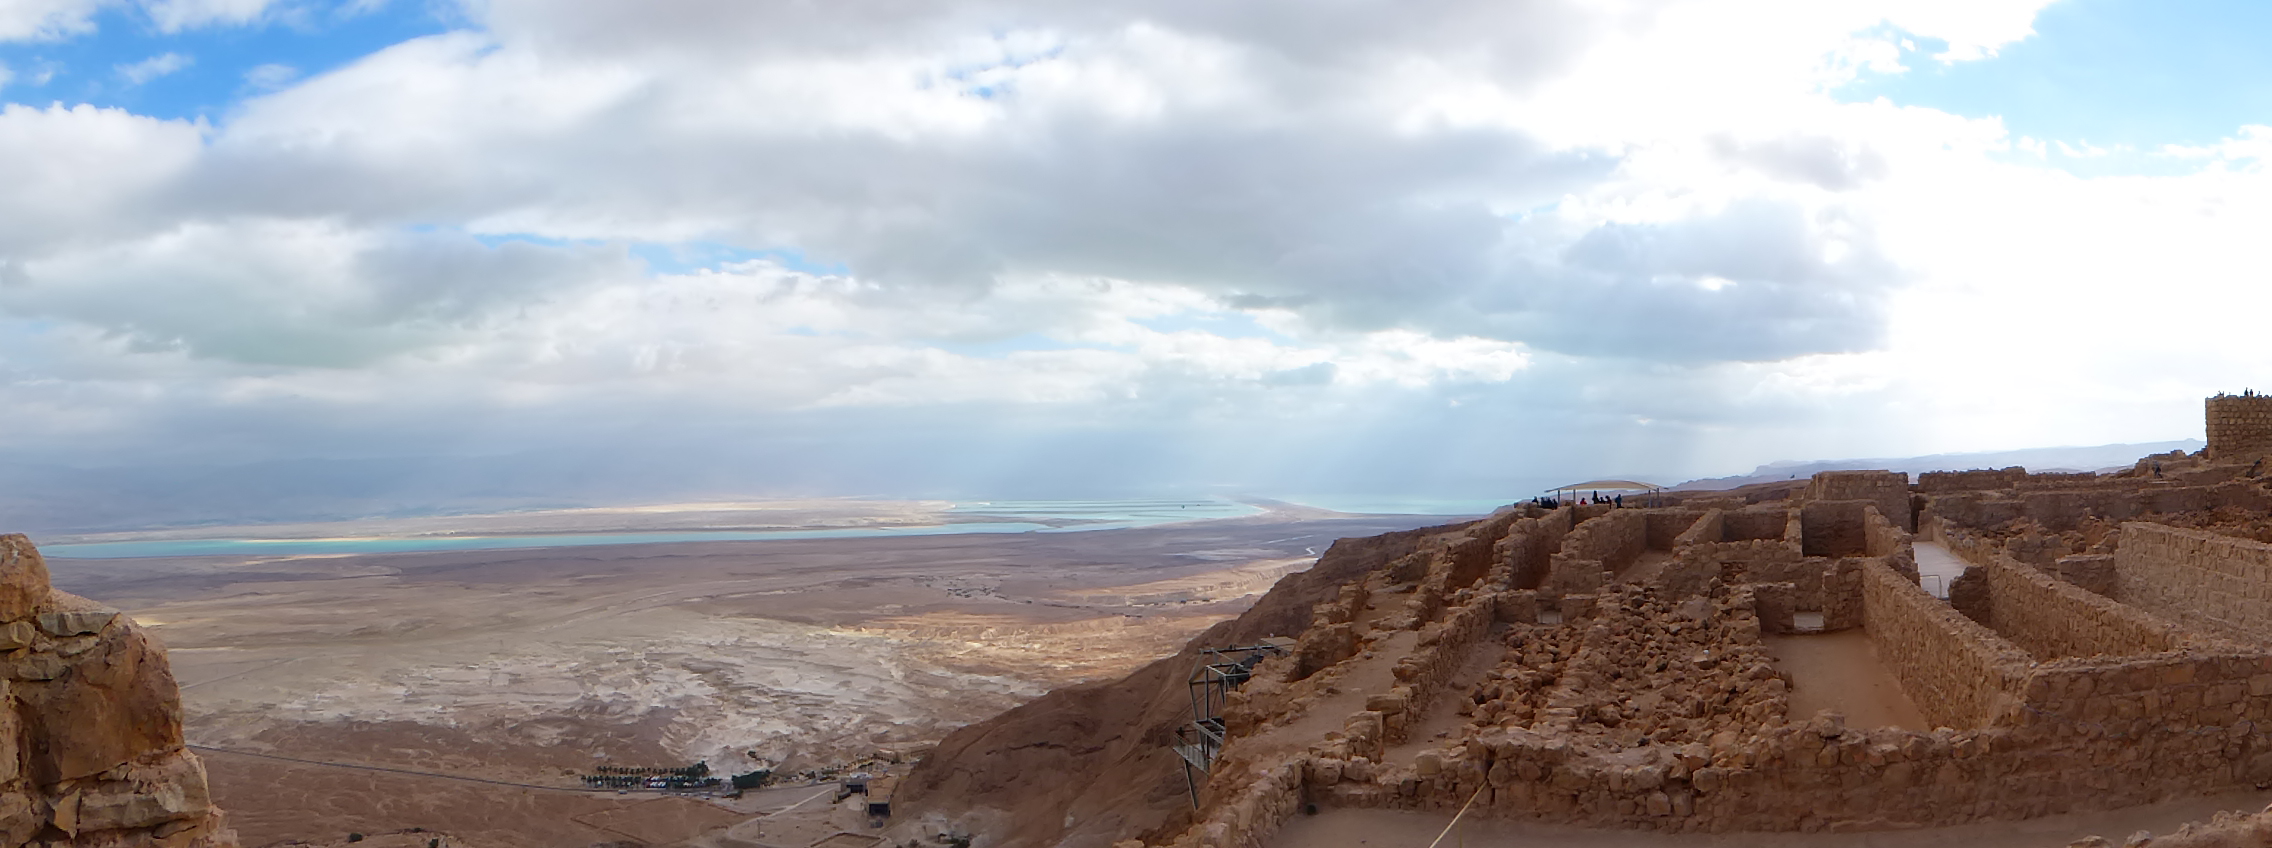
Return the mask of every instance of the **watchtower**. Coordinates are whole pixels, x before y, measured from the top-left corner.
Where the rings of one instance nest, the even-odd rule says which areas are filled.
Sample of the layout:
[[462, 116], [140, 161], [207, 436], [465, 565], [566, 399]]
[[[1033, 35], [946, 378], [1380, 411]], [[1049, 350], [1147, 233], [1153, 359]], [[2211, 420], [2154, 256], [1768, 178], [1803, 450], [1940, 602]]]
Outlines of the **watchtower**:
[[2272, 453], [2272, 396], [2246, 390], [2238, 395], [2221, 393], [2205, 400], [2207, 459], [2221, 463], [2253, 460]]

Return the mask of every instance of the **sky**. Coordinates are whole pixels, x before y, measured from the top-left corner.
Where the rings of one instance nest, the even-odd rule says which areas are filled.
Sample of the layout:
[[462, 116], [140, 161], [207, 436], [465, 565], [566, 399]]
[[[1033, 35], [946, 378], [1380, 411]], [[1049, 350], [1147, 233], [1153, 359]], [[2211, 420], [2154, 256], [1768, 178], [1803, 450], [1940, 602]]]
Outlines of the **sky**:
[[1766, 462], [2199, 438], [2203, 396], [2272, 385], [2271, 260], [2272, 6], [2195, 0], [1407, 0], [767, 2], [756, 0], [0, 0], [0, 476], [0, 521], [49, 526], [326, 517], [525, 504], [794, 495], [921, 497], [1524, 497], [1573, 478], [1726, 476]]

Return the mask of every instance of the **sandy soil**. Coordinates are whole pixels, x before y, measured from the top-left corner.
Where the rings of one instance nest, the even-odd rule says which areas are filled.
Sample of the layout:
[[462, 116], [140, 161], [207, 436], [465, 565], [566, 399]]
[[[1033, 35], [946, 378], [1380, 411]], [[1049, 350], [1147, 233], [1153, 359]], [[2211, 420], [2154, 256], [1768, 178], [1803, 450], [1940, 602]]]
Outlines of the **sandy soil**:
[[248, 845], [417, 826], [452, 831], [482, 845], [586, 845], [625, 837], [655, 815], [593, 816], [653, 797], [554, 792], [354, 769], [373, 766], [572, 789], [578, 773], [600, 763], [664, 766], [706, 760], [718, 771], [813, 768], [931, 743], [951, 728], [992, 715], [1058, 685], [1116, 675], [1177, 648], [1199, 629], [1246, 608], [1281, 575], [1306, 566], [1330, 541], [1432, 522], [1279, 512], [1263, 516], [1151, 528], [1070, 533], [701, 543], [343, 556], [51, 561], [58, 587], [125, 608], [169, 646], [194, 745], [336, 763], [325, 767], [206, 751], [218, 797]]
[[[2051, 848], [2093, 834], [2106, 836], [2116, 844], [2140, 830], [2167, 834], [2185, 822], [2206, 820], [2219, 810], [2257, 811], [2272, 800], [2272, 792], [2248, 792], [2193, 798], [2113, 811], [2069, 814], [2016, 822], [1997, 822], [1953, 827], [1847, 834], [1753, 833], [1729, 834], [1666, 834], [1644, 831], [1591, 830], [1474, 818], [1463, 819], [1455, 831], [1442, 839], [1443, 848], [1517, 846], [1524, 848]], [[1273, 848], [1415, 848], [1431, 844], [1454, 818], [1451, 814], [1355, 809], [1327, 809], [1314, 816], [1296, 816], [1274, 837]]]
[[1824, 709], [1842, 714], [1848, 726], [1860, 728], [1894, 727], [1921, 732], [1932, 730], [1893, 674], [1877, 657], [1873, 646], [1863, 629], [1855, 629], [1831, 633], [1763, 637], [1776, 666], [1788, 674], [1792, 682], [1789, 716], [1800, 721]]

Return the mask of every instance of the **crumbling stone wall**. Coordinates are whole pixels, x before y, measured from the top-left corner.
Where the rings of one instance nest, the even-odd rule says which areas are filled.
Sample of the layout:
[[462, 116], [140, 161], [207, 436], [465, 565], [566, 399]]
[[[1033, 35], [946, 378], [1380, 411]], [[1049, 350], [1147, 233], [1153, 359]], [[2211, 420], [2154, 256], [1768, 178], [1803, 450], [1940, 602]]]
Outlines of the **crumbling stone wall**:
[[1538, 589], [1545, 583], [1549, 572], [1552, 556], [1561, 549], [1564, 537], [1575, 527], [1575, 507], [1560, 507], [1538, 516], [1520, 519], [1511, 524], [1508, 531], [1494, 545], [1499, 564], [1496, 568], [1504, 572], [1493, 577], [1494, 582], [1516, 589]]
[[203, 765], [183, 744], [179, 695], [162, 649], [124, 615], [86, 599], [52, 590], [44, 561], [26, 536], [0, 535], [0, 845], [17, 846], [33, 841], [60, 846], [217, 848], [237, 844], [210, 801]]
[[1728, 511], [1723, 513], [1721, 536], [1717, 541], [1779, 540], [1799, 544], [1803, 543], [1803, 534], [1797, 513], [1787, 508], [1769, 507]]
[[2258, 395], [2220, 395], [2205, 399], [2207, 442], [2206, 451], [2209, 459], [2218, 462], [2248, 461], [2272, 453], [2272, 396]]
[[1856, 500], [1821, 501], [1809, 501], [1800, 509], [1802, 528], [1802, 553], [1810, 557], [1832, 557], [1865, 555], [1870, 545], [1869, 536], [1864, 518], [1864, 510], [1872, 505], [1871, 501]]
[[2008, 556], [2000, 555], [1983, 567], [1990, 596], [1991, 628], [2040, 660], [2101, 655], [2128, 656], [2176, 650], [2188, 640], [2175, 625], [2136, 608], [2116, 602], [2054, 578]]
[[1879, 558], [1889, 567], [1914, 582], [1919, 581], [1919, 573], [1916, 566], [1912, 534], [1895, 526], [1873, 506], [1864, 511], [1865, 551], [1867, 556]]
[[1959, 472], [1941, 471], [1924, 472], [1918, 475], [1917, 490], [1927, 493], [1939, 493], [2010, 489], [2028, 476], [2024, 467], [2014, 466], [2002, 469], [1963, 471]]
[[1439, 559], [1444, 569], [1444, 585], [1450, 589], [1464, 588], [1474, 584], [1490, 573], [1496, 563], [1496, 555], [1501, 541], [1522, 517], [1517, 513], [1510, 511], [1475, 524], [1470, 531], [1446, 543]]
[[1863, 500], [1874, 504], [1887, 519], [1904, 530], [1913, 530], [1915, 525], [1910, 508], [1909, 480], [1905, 473], [1879, 470], [1844, 470], [1819, 472], [1812, 477], [1801, 499], [1806, 502]]
[[1647, 549], [1647, 516], [1644, 510], [1627, 509], [1615, 511], [1580, 525], [1565, 538], [1561, 553], [1569, 557], [1597, 560], [1613, 571], [1619, 571], [1628, 566]]
[[1676, 549], [1678, 542], [1698, 521], [1705, 513], [1704, 509], [1645, 509], [1646, 533], [1646, 547], [1651, 550], [1671, 551]]
[[2263, 641], [2262, 633], [2272, 632], [2272, 545], [2195, 530], [2141, 522], [2123, 523], [2121, 539], [2115, 555], [2115, 597], [2181, 622], [2204, 625], [2238, 638]]
[[[1933, 529], [1970, 560], [2004, 634], [1974, 622], [1917, 587], [1907, 540], [1871, 503], [1860, 507], [1866, 556], [1798, 557], [1801, 512], [1783, 511], [1792, 524], [1784, 539], [1723, 541], [1725, 514], [1702, 513], [1677, 537], [1682, 554], [1767, 546], [1788, 549], [1790, 570], [1815, 572], [1824, 604], [1861, 618], [1878, 653], [1936, 728], [1932, 733], [1847, 727], [1834, 716], [1791, 719], [1786, 684], [1767, 661], [1759, 635], [1787, 619], [1800, 587], [1705, 580], [1693, 595], [1625, 584], [1560, 599], [1569, 614], [1560, 624], [1535, 624], [1539, 594], [1510, 587], [1514, 569], [1502, 560], [1489, 581], [1458, 590], [1439, 585], [1452, 545], [1440, 546], [1419, 591], [1441, 591], [1437, 620], [1397, 619], [1414, 647], [1393, 666], [1396, 684], [1304, 751], [1250, 754], [1213, 780], [1230, 780], [1178, 845], [1255, 845], [1301, 802], [1450, 811], [1475, 798], [1477, 814], [1586, 825], [1682, 831], [1872, 829], [2031, 817], [2079, 808], [2128, 805], [2272, 780], [2272, 742], [2254, 730], [2272, 719], [2272, 653], [2210, 638], [2053, 577], [2008, 556], [1997, 542], [1941, 521]], [[1504, 661], [1464, 695], [1474, 705], [1465, 731], [1400, 763], [1383, 763], [1385, 746], [1447, 682], [1463, 657], [1504, 644]], [[2181, 541], [2203, 534], [2155, 526]], [[1516, 521], [1510, 535], [1537, 528]]]
[[1580, 524], [1563, 538], [1562, 549], [1551, 557], [1543, 594], [1553, 599], [1566, 595], [1596, 593], [1616, 573], [1627, 567], [1647, 549], [1647, 517], [1641, 509], [1616, 509]]
[[2115, 598], [2118, 591], [2115, 562], [2115, 556], [2111, 554], [2074, 554], [2057, 558], [2048, 573], [2087, 591], [2109, 598]]
[[1862, 568], [1867, 630], [1881, 661], [1893, 671], [1926, 719], [1935, 725], [1961, 729], [1989, 726], [2021, 687], [2013, 673], [2033, 663], [2027, 654], [1886, 567]]

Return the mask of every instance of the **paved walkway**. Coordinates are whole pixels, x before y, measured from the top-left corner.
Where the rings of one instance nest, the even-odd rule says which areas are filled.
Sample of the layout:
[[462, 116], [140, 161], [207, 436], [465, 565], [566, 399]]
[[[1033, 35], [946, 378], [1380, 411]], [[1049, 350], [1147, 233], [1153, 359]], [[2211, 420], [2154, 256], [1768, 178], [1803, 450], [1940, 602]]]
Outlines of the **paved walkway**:
[[1941, 543], [1918, 540], [1913, 543], [1914, 554], [1923, 587], [1936, 597], [1946, 600], [1949, 586], [1968, 566]]

